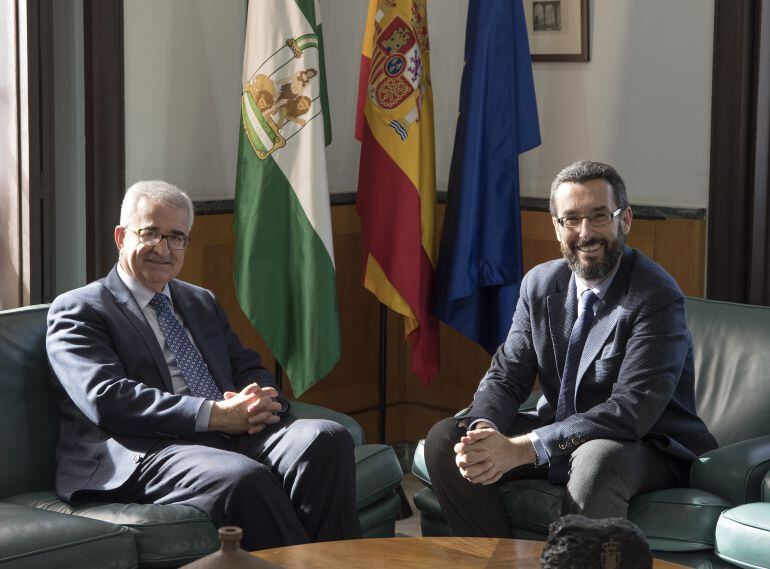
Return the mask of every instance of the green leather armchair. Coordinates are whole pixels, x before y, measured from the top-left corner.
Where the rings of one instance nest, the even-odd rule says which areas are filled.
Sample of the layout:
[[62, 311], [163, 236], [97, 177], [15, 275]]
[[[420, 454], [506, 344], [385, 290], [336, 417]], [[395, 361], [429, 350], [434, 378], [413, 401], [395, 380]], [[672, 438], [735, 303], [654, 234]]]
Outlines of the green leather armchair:
[[[687, 319], [693, 338], [696, 378], [697, 411], [719, 442], [720, 448], [700, 456], [691, 469], [691, 488], [676, 488], [653, 492], [639, 496], [630, 502], [629, 519], [641, 528], [647, 537], [656, 557], [703, 569], [730, 567], [714, 553], [716, 525], [722, 512], [738, 505], [760, 501], [763, 481], [770, 469], [770, 415], [767, 411], [770, 400], [770, 308], [686, 298]], [[499, 489], [515, 538], [545, 539], [549, 524], [558, 517], [563, 488], [541, 480], [524, 480], [500, 484]], [[420, 443], [415, 454], [412, 470], [427, 486], [415, 495], [415, 505], [420, 511], [423, 536], [452, 535], [432, 490]]]
[[[54, 491], [54, 463], [58, 420], [45, 349], [47, 306], [42, 305], [0, 312], [0, 454], [3, 458], [0, 470], [0, 566], [7, 568], [71, 567], [80, 569], [91, 568], [175, 567], [213, 551], [218, 547], [217, 530], [201, 511], [188, 506], [99, 503], [72, 506], [58, 499]], [[357, 504], [365, 537], [385, 537], [394, 535], [395, 519], [401, 508], [401, 500], [397, 492], [403, 474], [392, 448], [386, 445], [364, 445], [361, 426], [347, 415], [316, 406], [293, 402], [290, 413], [300, 417], [327, 418], [338, 422], [349, 430], [355, 441]]]
[[715, 539], [715, 553], [722, 559], [745, 569], [770, 568], [770, 473], [768, 473], [762, 482], [761, 495], [762, 502], [756, 502], [741, 505], [722, 512], [717, 523]]

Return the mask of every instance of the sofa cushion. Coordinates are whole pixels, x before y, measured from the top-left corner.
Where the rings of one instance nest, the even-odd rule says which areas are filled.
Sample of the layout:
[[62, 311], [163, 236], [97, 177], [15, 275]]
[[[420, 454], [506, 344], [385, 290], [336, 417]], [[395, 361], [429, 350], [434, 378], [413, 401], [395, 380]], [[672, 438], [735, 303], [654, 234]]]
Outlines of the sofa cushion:
[[81, 505], [70, 505], [62, 501], [52, 492], [36, 492], [9, 497], [5, 501], [53, 512], [108, 522], [127, 527], [133, 536], [138, 552], [138, 560], [142, 567], [159, 567], [174, 566], [196, 559], [217, 549], [219, 543], [216, 528], [201, 511], [189, 506], [179, 505], [131, 504], [107, 503], [92, 503]]
[[502, 500], [507, 517], [512, 528], [525, 530], [542, 534], [547, 534], [550, 523], [558, 519], [561, 501], [564, 494], [564, 486], [550, 484], [547, 480], [535, 479], [523, 479], [498, 484], [498, 492]]
[[716, 529], [716, 542], [715, 551], [719, 557], [729, 562], [745, 568], [755, 569], [767, 567], [770, 559], [770, 503], [752, 503], [739, 506], [723, 512], [718, 521]]
[[629, 519], [637, 525], [648, 538], [651, 549], [663, 551], [692, 551], [714, 548], [714, 531], [721, 513], [731, 507], [730, 503], [720, 497], [705, 491], [691, 488], [673, 488], [648, 493], [637, 497], [632, 500], [629, 507]]
[[389, 445], [375, 444], [369, 444], [354, 448], [356, 465], [356, 491], [357, 507], [360, 511], [393, 493], [402, 480], [403, 473], [394, 451]]
[[127, 528], [96, 520], [65, 515], [59, 513], [31, 508], [16, 504], [0, 503], [0, 566], [18, 569], [49, 567], [132, 569], [138, 566], [134, 540]]

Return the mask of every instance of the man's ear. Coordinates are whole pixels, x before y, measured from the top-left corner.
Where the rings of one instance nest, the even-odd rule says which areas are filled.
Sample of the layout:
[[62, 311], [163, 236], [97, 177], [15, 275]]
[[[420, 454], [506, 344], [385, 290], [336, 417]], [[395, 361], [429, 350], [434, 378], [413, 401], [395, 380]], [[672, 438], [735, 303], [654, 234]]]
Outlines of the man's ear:
[[552, 221], [556, 235], [557, 240], [560, 244], [561, 242], [560, 225], [555, 217], [552, 217]]
[[621, 219], [621, 224], [624, 235], [628, 235], [630, 231], [632, 223], [633, 217], [633, 213], [631, 208], [629, 205], [623, 213]]
[[125, 237], [125, 229], [123, 226], [117, 225], [114, 230], [114, 238], [116, 246], [119, 252], [123, 250], [122, 249]]

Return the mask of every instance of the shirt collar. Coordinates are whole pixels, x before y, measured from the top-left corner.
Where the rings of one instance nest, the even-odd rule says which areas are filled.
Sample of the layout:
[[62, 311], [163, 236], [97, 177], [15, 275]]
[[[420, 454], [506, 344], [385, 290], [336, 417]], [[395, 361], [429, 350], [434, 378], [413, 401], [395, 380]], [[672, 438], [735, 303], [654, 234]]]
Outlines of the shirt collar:
[[[118, 262], [117, 267], [118, 276], [129, 290], [142, 311], [148, 305], [156, 293], [145, 286], [126, 272]], [[171, 306], [173, 307], [169, 286], [167, 283], [163, 288], [162, 292], [168, 299]]]
[[603, 301], [604, 297], [609, 289], [617, 273], [623, 256], [621, 255], [609, 275], [599, 282], [598, 283], [594, 281], [590, 282], [586, 281], [575, 274], [576, 289], [578, 301], [586, 290], [591, 290]]

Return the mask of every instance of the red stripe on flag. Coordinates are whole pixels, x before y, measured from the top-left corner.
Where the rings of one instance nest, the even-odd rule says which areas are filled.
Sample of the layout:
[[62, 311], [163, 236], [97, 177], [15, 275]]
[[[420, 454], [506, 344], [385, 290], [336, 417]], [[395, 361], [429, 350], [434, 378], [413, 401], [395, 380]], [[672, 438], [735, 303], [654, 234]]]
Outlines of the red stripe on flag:
[[412, 370], [426, 386], [437, 375], [439, 366], [439, 321], [429, 314], [429, 301], [435, 269], [422, 245], [421, 234], [420, 196], [410, 180], [380, 145], [364, 119], [362, 127], [362, 144], [356, 209], [362, 220], [362, 230], [365, 247], [381, 266], [391, 283], [411, 307], [420, 325], [409, 336], [412, 347]]
[[371, 65], [371, 59], [362, 54], [361, 59], [359, 77], [359, 82], [356, 119], [355, 136], [356, 140], [363, 141], [364, 135], [365, 109]]

